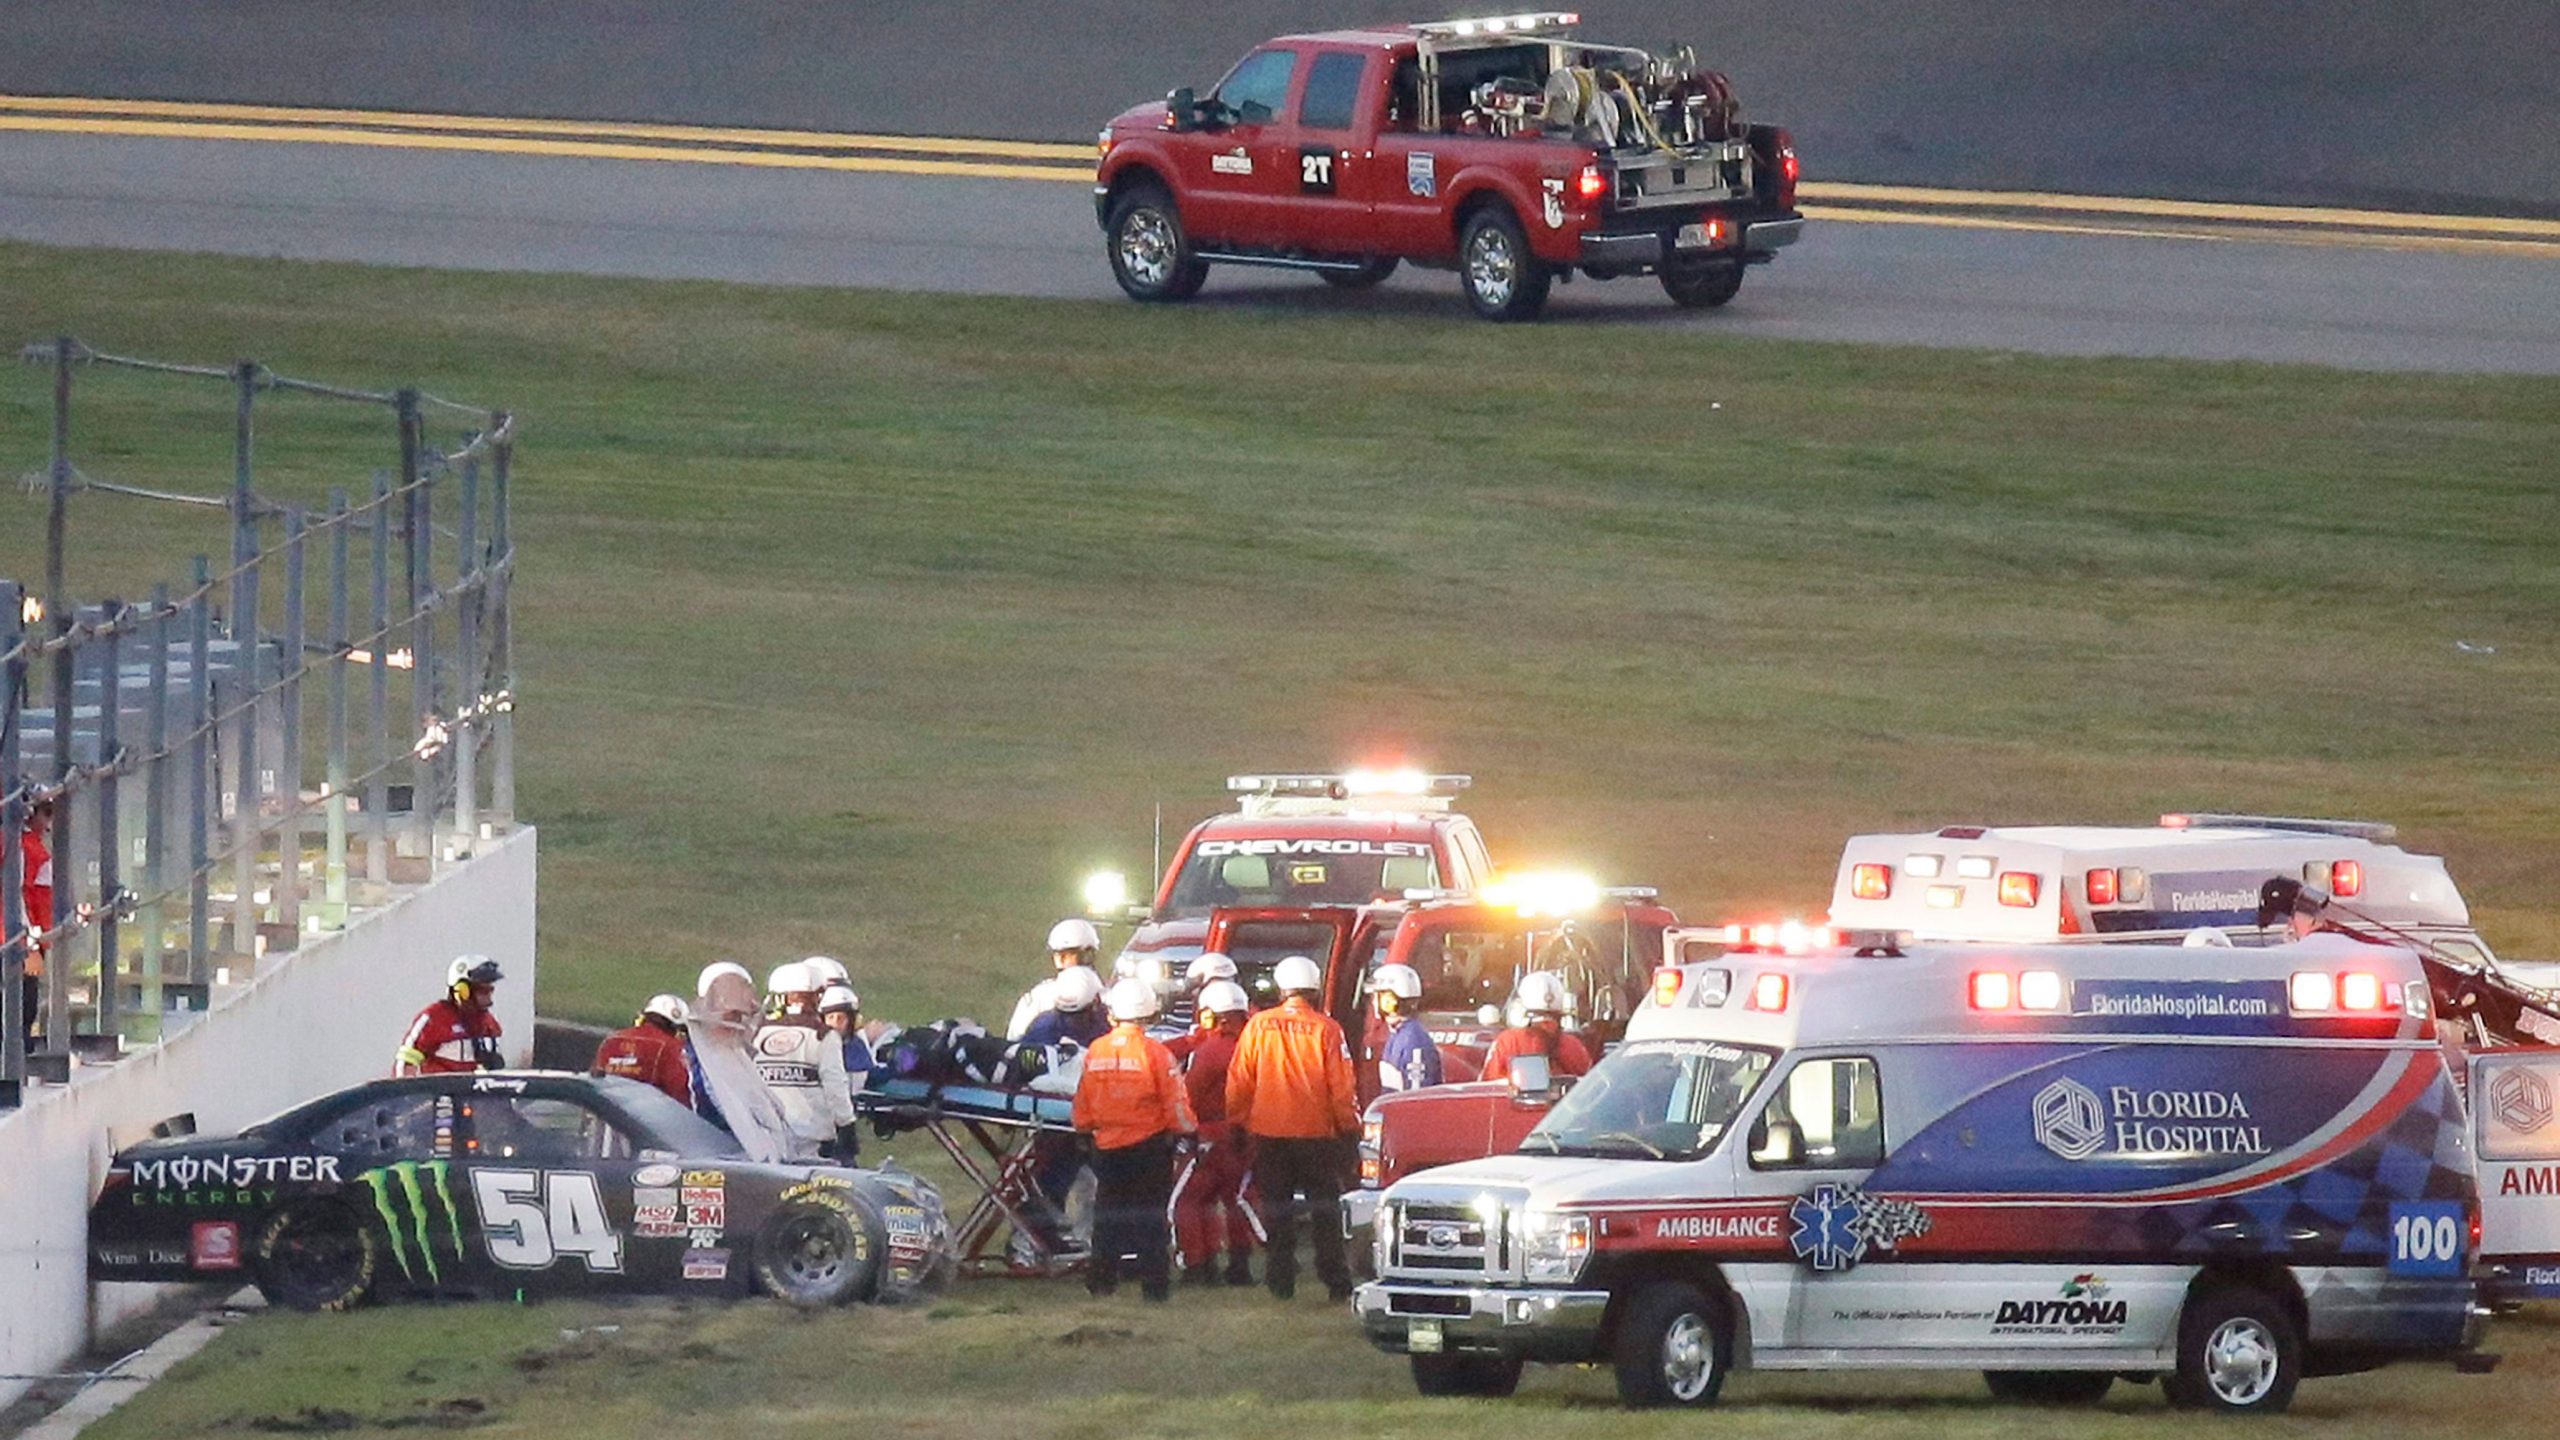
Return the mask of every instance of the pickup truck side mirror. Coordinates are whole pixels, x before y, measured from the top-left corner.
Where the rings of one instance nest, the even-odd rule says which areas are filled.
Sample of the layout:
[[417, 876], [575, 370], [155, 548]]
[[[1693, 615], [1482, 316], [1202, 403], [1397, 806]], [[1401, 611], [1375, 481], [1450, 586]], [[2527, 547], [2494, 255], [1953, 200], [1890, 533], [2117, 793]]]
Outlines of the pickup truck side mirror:
[[1169, 92], [1166, 101], [1168, 127], [1178, 132], [1197, 128], [1199, 123], [1199, 107], [1192, 87], [1178, 87]]
[[1519, 1056], [1513, 1058], [1507, 1073], [1514, 1102], [1529, 1103], [1546, 1103], [1553, 1099], [1554, 1084], [1549, 1060], [1542, 1056]]

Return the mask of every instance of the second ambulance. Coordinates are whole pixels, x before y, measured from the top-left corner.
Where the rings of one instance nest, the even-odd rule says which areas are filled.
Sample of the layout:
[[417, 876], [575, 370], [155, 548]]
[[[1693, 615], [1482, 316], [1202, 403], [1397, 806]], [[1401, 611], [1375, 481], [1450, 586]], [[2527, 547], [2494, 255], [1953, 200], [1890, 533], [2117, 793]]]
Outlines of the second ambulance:
[[1355, 1308], [1373, 1344], [1409, 1356], [1417, 1388], [1432, 1394], [1509, 1394], [1527, 1361], [1609, 1364], [1629, 1405], [1710, 1404], [1733, 1369], [1973, 1369], [2001, 1396], [2092, 1404], [2120, 1378], [2160, 1381], [2178, 1406], [2241, 1412], [2281, 1411], [2302, 1379], [2413, 1357], [2463, 1357], [2479, 1335], [2473, 1282], [2481, 1206], [2462, 1103], [2433, 1030], [2429, 989], [2415, 954], [2332, 936], [2246, 950], [2038, 944], [1914, 946], [1887, 932], [1801, 955], [1728, 950], [1723, 931], [1672, 931], [1653, 991], [1619, 1046], [1556, 1103], [1515, 1154], [1425, 1171], [1386, 1190], [1374, 1232], [1377, 1281], [1359, 1288]]

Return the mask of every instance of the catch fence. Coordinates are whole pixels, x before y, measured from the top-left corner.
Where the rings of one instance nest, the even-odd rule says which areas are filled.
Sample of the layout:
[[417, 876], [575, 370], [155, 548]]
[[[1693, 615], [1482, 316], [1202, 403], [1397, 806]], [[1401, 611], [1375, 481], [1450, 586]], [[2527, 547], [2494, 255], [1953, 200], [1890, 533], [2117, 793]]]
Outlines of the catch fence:
[[[0, 982], [0, 1104], [15, 1103], [26, 1081], [66, 1082], [72, 1063], [103, 1063], [204, 1013], [226, 985], [243, 983], [299, 946], [511, 829], [515, 808], [512, 472], [515, 424], [508, 412], [454, 404], [413, 388], [381, 393], [291, 378], [250, 360], [213, 368], [106, 354], [67, 337], [28, 346], [21, 358], [52, 372], [50, 464], [31, 484], [46, 497], [43, 592], [0, 577], [0, 978], [42, 965], [33, 996]], [[230, 477], [219, 494], [94, 476], [73, 462], [75, 384], [225, 385], [232, 396]], [[81, 596], [72, 576], [73, 505], [89, 499], [223, 512], [231, 541], [227, 566], [197, 555], [183, 585], [153, 584], [146, 600]], [[381, 458], [361, 499], [337, 487], [312, 506], [261, 490], [260, 427], [291, 423], [306, 402], [382, 411]], [[52, 819], [36, 839], [50, 858], [50, 917], [34, 916], [21, 832], [47, 801]]]

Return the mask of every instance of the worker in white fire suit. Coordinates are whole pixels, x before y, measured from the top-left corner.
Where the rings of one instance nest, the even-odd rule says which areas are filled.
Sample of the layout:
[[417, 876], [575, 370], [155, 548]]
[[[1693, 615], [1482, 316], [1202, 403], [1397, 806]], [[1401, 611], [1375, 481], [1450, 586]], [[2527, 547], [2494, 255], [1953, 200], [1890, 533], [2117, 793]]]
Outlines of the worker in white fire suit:
[[756, 1032], [752, 1045], [756, 1063], [794, 1136], [803, 1146], [831, 1158], [849, 1158], [858, 1148], [854, 1130], [855, 1114], [847, 1081], [841, 1038], [824, 1025], [818, 1014], [820, 985], [815, 971], [803, 961], [776, 966], [768, 981], [772, 1017]]
[[1049, 932], [1047, 942], [1054, 971], [1019, 998], [1005, 1033], [1008, 1040], [1020, 1040], [1035, 1020], [1055, 1009], [1056, 974], [1079, 966], [1089, 969], [1095, 967], [1101, 942], [1097, 929], [1088, 921], [1077, 917], [1058, 921]]

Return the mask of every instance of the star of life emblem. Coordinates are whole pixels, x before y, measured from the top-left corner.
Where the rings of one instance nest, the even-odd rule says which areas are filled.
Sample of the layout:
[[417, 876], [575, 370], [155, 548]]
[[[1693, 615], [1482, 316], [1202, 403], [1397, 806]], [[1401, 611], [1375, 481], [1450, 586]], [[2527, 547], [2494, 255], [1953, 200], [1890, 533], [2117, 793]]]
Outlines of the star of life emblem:
[[1868, 1193], [1856, 1185], [1826, 1183], [1793, 1201], [1788, 1214], [1793, 1227], [1789, 1245], [1797, 1258], [1819, 1272], [1842, 1272], [1855, 1266], [1873, 1250], [1893, 1251], [1901, 1241], [1927, 1233], [1933, 1222], [1917, 1205]]

